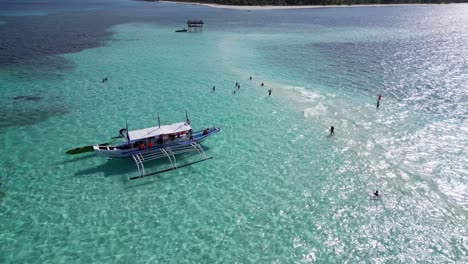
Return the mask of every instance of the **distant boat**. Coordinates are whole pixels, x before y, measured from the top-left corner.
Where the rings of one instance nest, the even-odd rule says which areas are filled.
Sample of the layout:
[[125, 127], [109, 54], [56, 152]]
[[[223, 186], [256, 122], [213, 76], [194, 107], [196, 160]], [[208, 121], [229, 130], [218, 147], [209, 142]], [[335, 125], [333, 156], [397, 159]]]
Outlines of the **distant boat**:
[[181, 30], [177, 30], [174, 32], [187, 32], [187, 29], [179, 29]]

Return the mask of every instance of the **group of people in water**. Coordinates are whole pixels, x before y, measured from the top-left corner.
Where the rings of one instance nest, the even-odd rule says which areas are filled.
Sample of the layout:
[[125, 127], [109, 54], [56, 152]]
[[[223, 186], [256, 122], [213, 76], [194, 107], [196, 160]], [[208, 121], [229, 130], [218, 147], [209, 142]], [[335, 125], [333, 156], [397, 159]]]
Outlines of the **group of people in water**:
[[[233, 94], [236, 94], [236, 90], [240, 90], [241, 86], [239, 82], [236, 82], [235, 84], [235, 88], [236, 88], [233, 92]], [[268, 89], [268, 96], [271, 96], [272, 94], [272, 89]], [[213, 86], [212, 88], [212, 92], [215, 92], [216, 90], [216, 86]], [[253, 79], [252, 76], [249, 76], [249, 80], [252, 80]], [[263, 81], [260, 86], [264, 87], [264, 85]]]
[[[236, 82], [235, 85], [238, 91], [241, 88], [240, 83]], [[108, 77], [104, 77], [106, 78], [103, 78], [101, 83], [104, 83], [108, 81]], [[268, 89], [268, 96], [271, 96], [272, 92], [272, 89]], [[215, 92], [216, 90], [216, 86], [213, 86], [212, 88], [212, 92]], [[264, 85], [263, 81], [260, 86], [264, 87]], [[249, 76], [249, 80], [252, 80], [252, 76]], [[236, 94], [236, 90], [235, 91], [234, 89], [233, 94]]]

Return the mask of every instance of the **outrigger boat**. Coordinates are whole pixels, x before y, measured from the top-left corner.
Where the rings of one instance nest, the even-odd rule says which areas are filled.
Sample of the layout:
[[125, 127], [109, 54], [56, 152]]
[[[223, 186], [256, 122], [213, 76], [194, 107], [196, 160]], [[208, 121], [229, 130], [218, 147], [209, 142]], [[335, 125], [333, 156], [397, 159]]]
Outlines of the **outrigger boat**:
[[[139, 175], [128, 179], [132, 180], [153, 175], [183, 167], [211, 159], [213, 157], [206, 157], [203, 146], [200, 143], [210, 136], [220, 131], [220, 128], [216, 127], [207, 128], [203, 130], [193, 132], [187, 116], [186, 122], [182, 122], [160, 126], [159, 114], [158, 116], [158, 126], [135, 130], [128, 130], [128, 126], [119, 131], [120, 136], [124, 142], [117, 144], [111, 144], [105, 143], [92, 146], [92, 150], [98, 155], [107, 157], [111, 159], [129, 158], [133, 158], [138, 168]], [[171, 167], [167, 169], [149, 173], [145, 173], [144, 163], [153, 160], [168, 157]], [[188, 152], [198, 152], [202, 159], [194, 162], [177, 166], [176, 159], [176, 155]], [[75, 154], [84, 152], [76, 151], [89, 147], [84, 147], [66, 152], [70, 154]]]

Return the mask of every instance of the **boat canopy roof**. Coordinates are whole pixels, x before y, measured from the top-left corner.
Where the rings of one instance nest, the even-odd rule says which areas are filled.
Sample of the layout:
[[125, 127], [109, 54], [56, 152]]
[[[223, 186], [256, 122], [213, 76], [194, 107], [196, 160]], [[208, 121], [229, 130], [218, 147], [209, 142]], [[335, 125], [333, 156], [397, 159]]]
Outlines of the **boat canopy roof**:
[[185, 132], [191, 129], [191, 127], [188, 123], [180, 122], [182, 123], [177, 123], [158, 127], [158, 126], [142, 129], [138, 130], [128, 131], [128, 135], [130, 140], [132, 141], [154, 137], [158, 137], [160, 135], [174, 134], [175, 133]]

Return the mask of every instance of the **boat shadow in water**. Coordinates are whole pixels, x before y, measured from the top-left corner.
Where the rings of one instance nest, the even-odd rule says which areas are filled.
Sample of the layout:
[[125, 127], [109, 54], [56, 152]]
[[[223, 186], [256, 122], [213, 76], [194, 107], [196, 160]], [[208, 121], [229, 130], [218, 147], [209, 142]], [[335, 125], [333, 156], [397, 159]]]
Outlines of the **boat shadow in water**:
[[56, 162], [55, 165], [64, 165], [72, 163], [79, 161], [88, 160], [86, 159], [96, 158], [96, 156], [91, 153], [89, 154], [81, 154], [83, 155], [79, 157], [75, 157], [71, 159], [63, 160], [65, 161]]
[[138, 173], [137, 168], [135, 164], [132, 159], [112, 159], [105, 162], [100, 165], [94, 167], [81, 170], [75, 173], [75, 176], [79, 177], [86, 176], [96, 176], [96, 174], [104, 174], [105, 177], [108, 177], [120, 175], [127, 174], [133, 171], [136, 175]]

